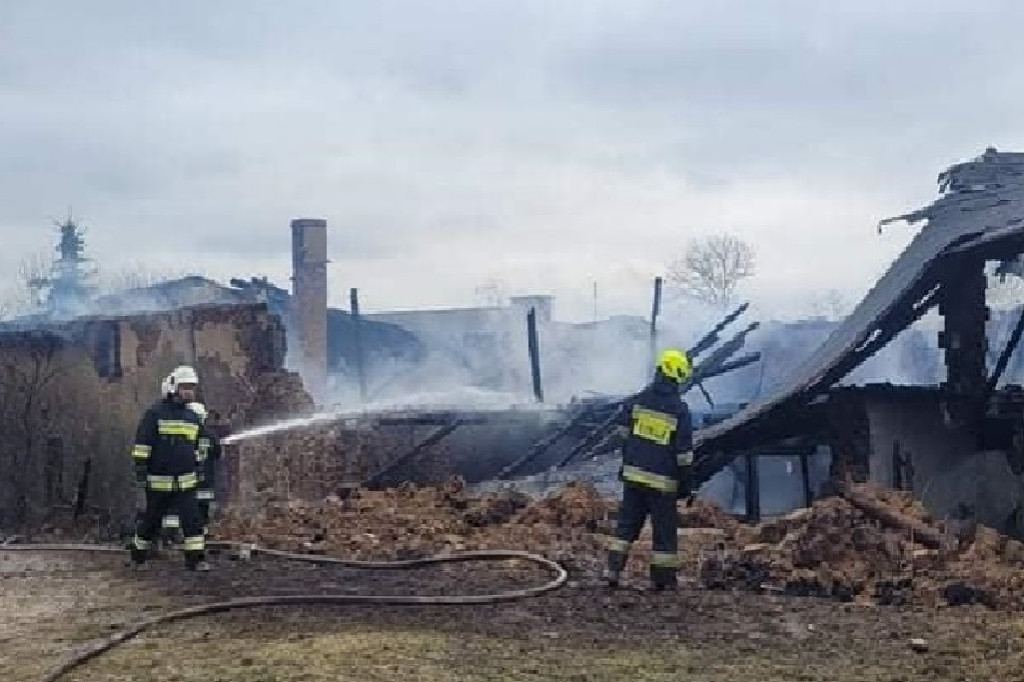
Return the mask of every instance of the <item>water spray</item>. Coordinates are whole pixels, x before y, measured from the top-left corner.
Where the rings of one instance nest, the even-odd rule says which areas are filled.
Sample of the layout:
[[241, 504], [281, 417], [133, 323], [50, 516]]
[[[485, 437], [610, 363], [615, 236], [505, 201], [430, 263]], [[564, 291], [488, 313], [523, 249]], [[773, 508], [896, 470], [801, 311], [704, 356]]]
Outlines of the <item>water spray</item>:
[[226, 436], [221, 442], [227, 445], [250, 439], [326, 423], [355, 423], [371, 421], [377, 418], [422, 411], [481, 412], [497, 412], [518, 411], [545, 412], [560, 409], [554, 405], [537, 403], [514, 394], [469, 390], [456, 393], [426, 393], [413, 396], [401, 401], [376, 401], [356, 407], [337, 407], [307, 415], [287, 418], [271, 423], [253, 427]]

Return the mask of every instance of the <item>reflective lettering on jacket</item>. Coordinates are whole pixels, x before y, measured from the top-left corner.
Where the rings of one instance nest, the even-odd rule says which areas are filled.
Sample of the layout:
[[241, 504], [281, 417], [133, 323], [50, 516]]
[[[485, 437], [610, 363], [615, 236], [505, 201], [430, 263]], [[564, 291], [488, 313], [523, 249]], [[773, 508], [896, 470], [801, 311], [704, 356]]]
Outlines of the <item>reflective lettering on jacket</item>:
[[669, 414], [643, 407], [635, 404], [632, 410], [632, 435], [665, 446], [671, 442], [672, 437], [678, 426], [678, 421], [674, 415]]
[[656, 378], [652, 383], [626, 401], [626, 408], [619, 413], [619, 424], [626, 428], [626, 437], [622, 447], [623, 465], [620, 476], [625, 483], [675, 495], [692, 460], [692, 426], [688, 408], [680, 398], [677, 384]]

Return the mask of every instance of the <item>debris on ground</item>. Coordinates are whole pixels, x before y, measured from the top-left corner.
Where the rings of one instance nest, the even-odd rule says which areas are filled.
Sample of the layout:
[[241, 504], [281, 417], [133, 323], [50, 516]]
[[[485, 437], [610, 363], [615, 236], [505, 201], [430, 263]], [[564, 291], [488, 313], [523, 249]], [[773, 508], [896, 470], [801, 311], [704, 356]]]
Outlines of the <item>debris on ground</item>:
[[572, 485], [549, 499], [534, 501], [522, 494], [504, 492], [470, 497], [461, 479], [453, 479], [441, 487], [420, 487], [410, 484], [382, 491], [358, 490], [346, 497], [332, 496], [319, 503], [290, 503], [270, 505], [258, 517], [230, 513], [216, 525], [217, 536], [249, 540], [268, 547], [365, 559], [405, 559], [447, 552], [507, 548], [544, 552], [556, 558], [595, 557], [602, 547], [598, 527], [612, 516], [615, 506], [599, 496], [589, 485]]
[[[1024, 545], [979, 525], [967, 543], [948, 523], [936, 521], [910, 494], [857, 485], [854, 503], [842, 495], [818, 501], [811, 507], [752, 526], [744, 524], [712, 504], [700, 500], [680, 505], [680, 553], [684, 574], [707, 588], [775, 593], [887, 605], [980, 605], [1013, 610], [1024, 606]], [[587, 577], [595, 577], [603, 562], [606, 536], [613, 532], [616, 504], [604, 498], [589, 484], [572, 483], [553, 496], [538, 501], [510, 491], [471, 496], [458, 478], [438, 487], [403, 486], [383, 491], [358, 490], [344, 498], [333, 496], [319, 503], [272, 504], [257, 516], [228, 514], [215, 529], [220, 536], [252, 541], [268, 547], [365, 559], [409, 558], [437, 553], [512, 547], [544, 553]], [[633, 578], [644, 579], [650, 548], [649, 528], [637, 543], [628, 567]]]

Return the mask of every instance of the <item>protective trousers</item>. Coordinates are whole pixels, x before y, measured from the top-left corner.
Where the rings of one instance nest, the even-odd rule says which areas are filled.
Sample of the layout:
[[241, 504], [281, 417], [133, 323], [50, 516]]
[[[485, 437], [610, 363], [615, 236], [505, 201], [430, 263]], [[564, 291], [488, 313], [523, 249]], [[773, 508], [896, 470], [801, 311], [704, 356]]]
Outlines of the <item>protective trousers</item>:
[[215, 502], [215, 493], [213, 489], [203, 487], [196, 492], [196, 496], [199, 512], [204, 534], [208, 534], [213, 509]]
[[653, 550], [650, 566], [650, 579], [655, 588], [670, 588], [676, 585], [678, 565], [677, 547], [678, 543], [677, 536], [678, 521], [675, 492], [664, 492], [626, 482], [623, 487], [623, 497], [619, 512], [616, 536], [609, 544], [608, 573], [616, 579], [624, 568], [631, 546], [637, 539], [648, 516], [651, 520], [653, 535]]
[[146, 490], [146, 509], [133, 539], [132, 558], [136, 563], [142, 563], [146, 560], [148, 552], [161, 527], [165, 512], [175, 508], [180, 519], [184, 536], [184, 551], [186, 563], [189, 568], [194, 568], [205, 556], [205, 539], [195, 489], [190, 490], [160, 491]]

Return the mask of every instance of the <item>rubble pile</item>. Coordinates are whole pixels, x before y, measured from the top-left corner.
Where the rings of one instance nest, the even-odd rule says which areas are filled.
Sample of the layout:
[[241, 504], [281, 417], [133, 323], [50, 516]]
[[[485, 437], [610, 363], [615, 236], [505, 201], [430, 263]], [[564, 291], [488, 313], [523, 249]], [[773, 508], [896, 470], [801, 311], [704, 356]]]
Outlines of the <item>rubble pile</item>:
[[601, 539], [596, 530], [611, 517], [615, 507], [588, 486], [570, 485], [559, 494], [539, 502], [517, 492], [469, 496], [461, 479], [453, 478], [440, 487], [420, 487], [410, 484], [382, 491], [356, 490], [347, 496], [332, 495], [318, 503], [293, 502], [269, 505], [258, 517], [229, 511], [214, 529], [218, 536], [248, 541], [272, 548], [364, 559], [405, 559], [443, 553], [485, 549], [520, 549], [541, 552], [577, 567], [600, 554]]
[[[867, 497], [884, 509], [886, 517], [906, 518], [914, 527], [897, 527], [842, 497], [824, 499], [810, 507], [746, 530], [724, 529], [724, 541], [699, 562], [698, 579], [709, 588], [734, 588], [892, 605], [921, 604], [932, 606], [976, 602], [999, 608], [1024, 607], [1024, 580], [1017, 575], [1024, 569], [1024, 545], [981, 526], [967, 536], [958, 522], [936, 522], [910, 494], [861, 487], [857, 492], [859, 498]], [[943, 539], [942, 547], [929, 546], [917, 527]]]
[[[860, 487], [858, 505], [841, 496], [822, 500], [811, 507], [750, 527], [706, 502], [679, 503], [682, 574], [711, 589], [734, 589], [882, 604], [956, 605], [975, 602], [1006, 609], [1024, 608], [1024, 545], [983, 527], [973, 528], [969, 537], [949, 523], [936, 521], [909, 495]], [[258, 515], [228, 514], [215, 528], [218, 535], [275, 548], [364, 559], [398, 559], [480, 549], [521, 549], [547, 554], [583, 576], [595, 577], [604, 560], [605, 536], [614, 530], [615, 506], [588, 484], [572, 483], [553, 496], [538, 501], [510, 491], [475, 496], [468, 494], [460, 478], [436, 487], [403, 486], [383, 491], [354, 490], [347, 496], [333, 495], [317, 503], [288, 502], [270, 505]], [[630, 579], [645, 579], [650, 548], [649, 526], [636, 544], [629, 563]], [[906, 519], [911, 528], [924, 528], [945, 541], [941, 547], [928, 546], [919, 533], [891, 523], [892, 518]], [[863, 497], [884, 508], [883, 519], [863, 508]]]

